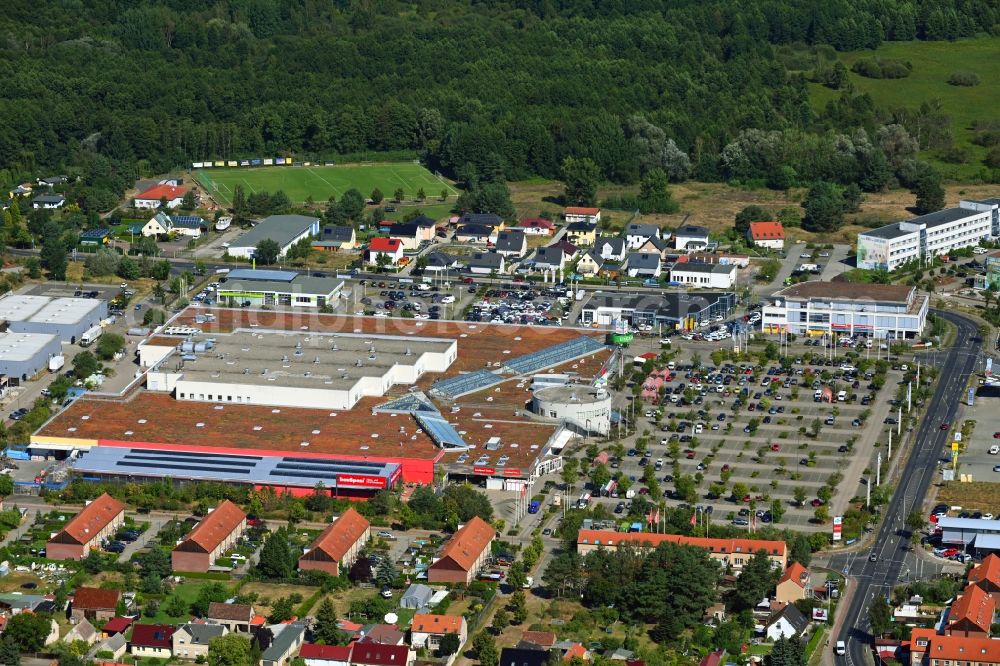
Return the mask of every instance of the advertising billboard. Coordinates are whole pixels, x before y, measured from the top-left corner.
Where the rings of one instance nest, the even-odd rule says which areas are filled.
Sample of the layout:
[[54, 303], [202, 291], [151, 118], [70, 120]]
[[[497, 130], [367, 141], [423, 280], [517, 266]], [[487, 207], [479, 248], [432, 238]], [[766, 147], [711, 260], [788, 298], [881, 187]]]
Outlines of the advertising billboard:
[[474, 467], [474, 473], [484, 475], [492, 475], [496, 472], [495, 468], [489, 467]]
[[832, 536], [832, 540], [836, 542], [842, 540], [842, 526], [843, 516], [833, 516]]
[[382, 489], [386, 487], [386, 481], [385, 477], [367, 475], [353, 474], [341, 474], [336, 477], [337, 487], [346, 488], [350, 487], [357, 488], [369, 488]]
[[864, 269], [875, 270], [879, 269], [888, 270], [888, 245], [884, 239], [878, 239], [863, 235], [859, 235], [857, 239], [857, 266]]

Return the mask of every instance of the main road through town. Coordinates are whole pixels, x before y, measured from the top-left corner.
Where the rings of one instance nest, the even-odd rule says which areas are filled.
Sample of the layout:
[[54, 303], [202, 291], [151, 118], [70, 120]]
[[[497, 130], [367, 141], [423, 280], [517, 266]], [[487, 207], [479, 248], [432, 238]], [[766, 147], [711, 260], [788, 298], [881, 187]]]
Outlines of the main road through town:
[[909, 575], [912, 560], [905, 520], [908, 513], [914, 509], [921, 510], [930, 485], [937, 472], [937, 463], [950, 445], [949, 430], [941, 430], [941, 423], [954, 421], [960, 404], [965, 395], [970, 375], [975, 370], [982, 344], [976, 324], [968, 318], [945, 311], [934, 311], [957, 327], [957, 336], [941, 368], [938, 387], [930, 401], [896, 490], [889, 504], [872, 550], [861, 555], [844, 553], [830, 557], [830, 567], [851, 576], [856, 584], [847, 607], [841, 610], [841, 629], [834, 639], [844, 641], [848, 650], [844, 658], [849, 666], [863, 666], [869, 663], [868, 656], [872, 647], [872, 637], [869, 632], [868, 607], [875, 595], [887, 595], [902, 578]]

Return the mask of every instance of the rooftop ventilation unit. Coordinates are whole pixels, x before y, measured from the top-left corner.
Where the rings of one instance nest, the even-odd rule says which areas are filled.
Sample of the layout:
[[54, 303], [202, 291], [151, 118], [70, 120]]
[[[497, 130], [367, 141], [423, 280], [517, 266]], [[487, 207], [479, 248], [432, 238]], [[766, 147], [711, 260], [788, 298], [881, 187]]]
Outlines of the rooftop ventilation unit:
[[320, 357], [318, 356], [316, 356], [313, 362], [315, 364], [320, 364]]
[[363, 367], [363, 363], [362, 359], [358, 358], [355, 364], [356, 367]]

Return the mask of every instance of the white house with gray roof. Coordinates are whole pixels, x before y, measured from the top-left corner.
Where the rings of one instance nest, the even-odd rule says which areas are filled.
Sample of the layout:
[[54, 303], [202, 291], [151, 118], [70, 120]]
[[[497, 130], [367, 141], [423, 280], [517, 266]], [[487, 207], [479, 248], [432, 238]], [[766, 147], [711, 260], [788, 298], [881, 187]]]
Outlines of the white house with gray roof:
[[625, 230], [625, 238], [629, 249], [633, 250], [641, 247], [651, 238], [660, 238], [660, 226], [653, 224], [629, 223]]
[[505, 230], [498, 233], [494, 248], [495, 252], [506, 257], [522, 258], [527, 252], [527, 240], [523, 231], [517, 230]]
[[257, 246], [261, 240], [268, 239], [274, 240], [279, 246], [279, 257], [283, 257], [293, 245], [302, 240], [319, 235], [320, 231], [320, 222], [319, 218], [300, 215], [274, 215], [266, 218], [253, 228], [234, 241], [226, 251], [230, 256], [249, 260], [253, 257]]
[[627, 238], [615, 237], [613, 238], [598, 238], [594, 244], [592, 252], [602, 259], [618, 262], [623, 261], [626, 255], [627, 247]]
[[628, 277], [658, 278], [661, 274], [662, 270], [662, 263], [659, 253], [647, 253], [633, 252], [628, 255], [625, 266]]

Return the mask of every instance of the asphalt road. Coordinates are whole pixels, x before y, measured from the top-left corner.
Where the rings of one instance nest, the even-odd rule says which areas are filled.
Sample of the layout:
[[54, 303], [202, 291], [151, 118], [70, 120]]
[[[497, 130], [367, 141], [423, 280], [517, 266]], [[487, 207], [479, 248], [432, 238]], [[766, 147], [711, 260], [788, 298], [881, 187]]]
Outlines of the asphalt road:
[[[957, 326], [958, 333], [941, 373], [937, 390], [931, 400], [915, 440], [915, 446], [902, 473], [900, 482], [887, 508], [872, 551], [858, 555], [847, 553], [831, 558], [830, 567], [845, 571], [856, 583], [849, 606], [842, 610], [843, 623], [834, 640], [843, 640], [848, 648], [844, 659], [849, 666], [861, 666], [870, 662], [867, 657], [872, 645], [872, 637], [869, 632], [868, 605], [876, 594], [888, 595], [896, 584], [914, 570], [905, 525], [905, 517], [912, 509], [921, 507], [930, 485], [937, 472], [937, 462], [948, 443], [948, 432], [940, 430], [940, 423], [954, 421], [970, 375], [976, 368], [978, 355], [968, 353], [981, 347], [976, 324], [964, 317], [945, 311], [935, 311], [936, 315], [943, 317]], [[872, 563], [868, 555], [873, 552], [878, 560]]]

